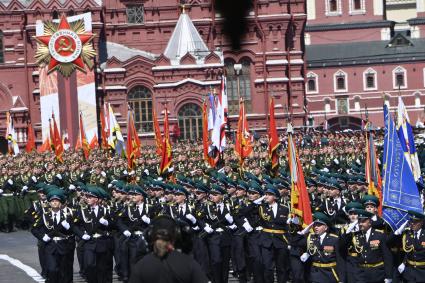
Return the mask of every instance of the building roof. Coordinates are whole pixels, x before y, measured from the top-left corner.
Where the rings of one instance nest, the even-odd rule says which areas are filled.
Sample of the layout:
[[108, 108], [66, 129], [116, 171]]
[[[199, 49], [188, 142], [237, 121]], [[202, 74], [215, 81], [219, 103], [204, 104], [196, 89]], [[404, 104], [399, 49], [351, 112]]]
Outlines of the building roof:
[[[399, 33], [389, 41], [355, 42], [351, 43], [335, 44], [312, 45], [306, 46], [306, 55], [308, 68], [316, 68], [338, 66], [345, 66], [392, 63], [404, 63], [408, 62], [421, 61], [425, 60], [425, 39], [418, 39], [406, 38]], [[400, 40], [401, 44], [395, 44], [394, 38], [399, 38], [402, 37], [408, 40]]]
[[124, 45], [113, 42], [106, 42], [106, 45], [99, 45], [99, 55], [102, 69], [103, 67], [104, 69], [106, 61], [114, 57], [120, 61], [124, 62], [132, 58], [139, 56], [152, 60], [152, 61], [156, 59], [159, 55], [151, 53], [141, 50], [128, 47]]
[[164, 52], [164, 55], [169, 58], [172, 65], [178, 65], [182, 57], [188, 53], [189, 53], [196, 59], [197, 63], [202, 64], [205, 58], [210, 52], [208, 48], [187, 14], [183, 11], [180, 16], [172, 35], [170, 39]]
[[415, 18], [409, 19], [406, 21], [410, 24], [408, 25], [418, 25], [425, 24], [425, 18], [423, 17], [421, 18]]

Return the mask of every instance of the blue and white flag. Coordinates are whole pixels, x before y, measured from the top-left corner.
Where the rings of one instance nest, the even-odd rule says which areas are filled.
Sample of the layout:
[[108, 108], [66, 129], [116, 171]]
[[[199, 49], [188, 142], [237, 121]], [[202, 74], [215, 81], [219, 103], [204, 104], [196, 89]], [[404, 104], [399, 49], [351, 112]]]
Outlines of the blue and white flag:
[[402, 147], [405, 154], [406, 159], [413, 174], [415, 181], [418, 182], [423, 183], [421, 176], [421, 172], [418, 158], [414, 141], [414, 137], [407, 110], [403, 102], [401, 97], [399, 96], [398, 100], [397, 121], [397, 131], [400, 141]]
[[394, 230], [398, 229], [408, 218], [407, 210], [411, 210], [423, 213], [423, 209], [420, 196], [411, 170], [405, 157], [402, 145], [398, 136], [394, 122], [389, 113], [386, 105], [384, 105], [385, 133], [384, 145], [383, 188], [383, 218], [391, 227]]

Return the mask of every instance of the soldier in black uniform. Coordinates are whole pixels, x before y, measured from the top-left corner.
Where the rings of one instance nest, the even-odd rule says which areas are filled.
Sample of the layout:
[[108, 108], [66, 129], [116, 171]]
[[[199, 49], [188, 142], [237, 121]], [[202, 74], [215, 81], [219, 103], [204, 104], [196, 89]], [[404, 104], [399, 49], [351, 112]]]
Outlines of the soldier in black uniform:
[[70, 283], [72, 282], [72, 266], [70, 258], [73, 258], [75, 244], [72, 237], [73, 235], [71, 227], [72, 223], [72, 215], [68, 209], [66, 208], [61, 209], [61, 203], [65, 203], [65, 196], [62, 190], [58, 188], [55, 188], [50, 190], [47, 196], [50, 205], [50, 209], [41, 213], [39, 218], [35, 222], [31, 231], [34, 236], [39, 240], [45, 242], [44, 250], [46, 273], [46, 283], [59, 283], [63, 282]]
[[[401, 275], [404, 283], [425, 282], [425, 233], [423, 229], [425, 214], [413, 211], [408, 211], [411, 220], [403, 225], [390, 236], [392, 238], [396, 238], [391, 241], [398, 240], [402, 242], [402, 249], [405, 254], [403, 262], [397, 267], [398, 271]], [[409, 227], [405, 229], [408, 223]]]
[[145, 202], [147, 195], [141, 187], [137, 185], [129, 185], [129, 192], [132, 197], [131, 205], [127, 206], [123, 211], [118, 214], [117, 221], [117, 225], [118, 229], [121, 234], [120, 241], [121, 258], [120, 261], [122, 265], [122, 281], [126, 282], [130, 277], [132, 270], [132, 266], [148, 252], [148, 247], [145, 239], [144, 234], [150, 223], [153, 211], [149, 204]]
[[279, 283], [286, 282], [289, 278], [289, 269], [288, 271], [289, 261], [288, 238], [287, 221], [289, 212], [289, 208], [277, 202], [280, 196], [279, 192], [272, 184], [267, 184], [265, 190], [265, 197], [263, 203], [259, 207], [259, 213], [261, 220], [260, 224], [262, 228], [260, 240], [262, 260], [264, 271], [264, 283], [274, 282], [274, 273], [275, 267], [277, 272], [277, 279]]
[[100, 198], [102, 198], [101, 188], [92, 186], [87, 188], [87, 203], [88, 207], [80, 209], [75, 216], [74, 221], [74, 230], [75, 234], [85, 241], [83, 245], [84, 253], [84, 270], [88, 283], [105, 283], [112, 282], [112, 269], [107, 269], [111, 265], [112, 257], [112, 253], [111, 249], [112, 243], [110, 236], [110, 232], [113, 225], [111, 218], [111, 214], [108, 208], [100, 205], [99, 206]]
[[378, 215], [378, 208], [380, 203], [379, 198], [373, 195], [364, 195], [361, 201], [366, 211], [367, 211], [373, 214], [371, 218], [372, 222], [372, 227], [376, 229], [384, 229], [385, 225], [385, 224], [384, 220], [380, 217]]
[[347, 242], [353, 244], [353, 257], [356, 253], [359, 261], [351, 276], [355, 276], [354, 282], [363, 282], [368, 283], [383, 282], [388, 283], [392, 281], [393, 265], [393, 258], [390, 250], [387, 244], [387, 237], [382, 230], [375, 229], [372, 225], [372, 220], [373, 214], [362, 209], [357, 210], [360, 231], [350, 233], [350, 237]]
[[[310, 265], [309, 280], [313, 283], [322, 283], [345, 282], [344, 263], [340, 253], [338, 237], [336, 234], [330, 233], [331, 219], [325, 214], [321, 212], [315, 212], [313, 215], [314, 222], [313, 223], [313, 233], [310, 233], [307, 238], [307, 252], [303, 254], [300, 258], [302, 262], [308, 262]], [[309, 226], [299, 233], [303, 234], [308, 233]]]

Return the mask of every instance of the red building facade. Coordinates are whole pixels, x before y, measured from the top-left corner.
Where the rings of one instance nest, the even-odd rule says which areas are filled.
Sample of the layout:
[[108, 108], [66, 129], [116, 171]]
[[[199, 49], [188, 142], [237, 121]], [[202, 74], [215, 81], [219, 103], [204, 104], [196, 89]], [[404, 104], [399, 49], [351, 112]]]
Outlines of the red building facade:
[[395, 28], [395, 22], [386, 20], [386, 0], [327, 0], [323, 1], [307, 0], [308, 19], [305, 31], [306, 53], [306, 95], [310, 121], [316, 126], [328, 121], [328, 126], [332, 129], [359, 128], [366, 116], [378, 127], [383, 127], [382, 104], [389, 104], [391, 112], [396, 109], [399, 95], [403, 98], [413, 124], [419, 121], [423, 122], [425, 102], [425, 42], [423, 1], [418, 1], [417, 17], [409, 20], [408, 28], [402, 30]]
[[[143, 141], [147, 142], [153, 137], [152, 118], [152, 109], [161, 114], [167, 106], [172, 127], [179, 128], [182, 138], [192, 139], [201, 138], [202, 121], [201, 105], [209, 91], [219, 90], [221, 74], [227, 74], [230, 118], [233, 127], [236, 120], [238, 100], [243, 97], [247, 106], [250, 128], [259, 131], [264, 131], [267, 126], [266, 118], [268, 97], [275, 96], [277, 105], [278, 126], [284, 126], [284, 117], [291, 114], [296, 125], [303, 125], [305, 118], [304, 44], [303, 33], [306, 19], [305, 0], [256, 0], [248, 14], [246, 31], [241, 39], [241, 50], [233, 51], [223, 31], [223, 18], [215, 8], [213, 0], [195, 0], [185, 1], [183, 10], [180, 1], [162, 0], [83, 0], [60, 1], [56, 0], [0, 0], [0, 28], [2, 32], [2, 55], [0, 67], [0, 136], [4, 136], [6, 111], [11, 112], [18, 135], [18, 140], [22, 145], [26, 140], [26, 124], [30, 119], [36, 130], [37, 142], [41, 143], [40, 120], [40, 89], [34, 55], [37, 46], [34, 40], [36, 21], [57, 18], [63, 13], [70, 15], [92, 12], [93, 32], [97, 35], [94, 41], [98, 56], [96, 60], [97, 105], [107, 102], [111, 103], [124, 132], [128, 103], [134, 108], [137, 127]], [[240, 64], [240, 71], [235, 72], [234, 64]]]

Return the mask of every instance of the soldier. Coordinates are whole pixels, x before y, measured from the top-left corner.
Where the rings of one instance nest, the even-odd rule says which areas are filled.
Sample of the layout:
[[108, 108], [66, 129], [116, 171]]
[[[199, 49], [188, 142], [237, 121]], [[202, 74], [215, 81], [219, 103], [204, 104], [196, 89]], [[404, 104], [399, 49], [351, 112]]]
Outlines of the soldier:
[[131, 275], [132, 271], [132, 266], [148, 252], [148, 247], [145, 239], [144, 234], [150, 223], [153, 211], [149, 205], [145, 201], [147, 195], [141, 187], [137, 185], [130, 185], [129, 192], [132, 198], [131, 205], [127, 206], [123, 211], [118, 214], [117, 222], [117, 226], [122, 236], [119, 240], [120, 245], [121, 257], [120, 261], [122, 265], [122, 281], [127, 282]]
[[[307, 259], [311, 266], [309, 274], [309, 280], [313, 283], [345, 282], [344, 265], [339, 249], [338, 236], [330, 232], [331, 220], [327, 215], [321, 212], [315, 212], [313, 215], [314, 222], [312, 223], [313, 229], [313, 233], [310, 233], [307, 238], [307, 251], [300, 258], [302, 262], [307, 262]], [[307, 234], [311, 226], [311, 224], [299, 233], [303, 234]]]
[[50, 209], [42, 213], [33, 225], [31, 232], [37, 239], [45, 243], [44, 252], [46, 268], [46, 282], [51, 283], [59, 283], [61, 282], [72, 283], [72, 264], [70, 264], [70, 256], [73, 259], [74, 248], [72, 236], [73, 235], [71, 227], [72, 223], [72, 215], [67, 208], [61, 209], [61, 203], [65, 203], [65, 196], [62, 190], [58, 188], [52, 188], [47, 195], [48, 202], [49, 200]]
[[286, 282], [289, 278], [289, 269], [288, 271], [289, 261], [288, 238], [287, 221], [289, 212], [289, 208], [279, 203], [278, 202], [280, 195], [279, 191], [272, 184], [266, 184], [265, 191], [264, 203], [259, 206], [259, 214], [261, 219], [260, 224], [262, 228], [260, 240], [262, 260], [264, 271], [264, 283], [274, 282], [274, 270], [276, 267], [277, 275], [277, 279], [279, 283]]
[[231, 237], [229, 232], [226, 226], [229, 224], [233, 224], [233, 218], [230, 212], [230, 206], [226, 203], [223, 202], [226, 191], [218, 185], [212, 184], [210, 195], [211, 203], [207, 204], [203, 213], [205, 217], [200, 225], [207, 234], [207, 240], [210, 256], [211, 269], [212, 283], [223, 283], [228, 281], [230, 255]]
[[[423, 224], [425, 219], [425, 215], [421, 213], [413, 211], [407, 211], [411, 220], [408, 221], [393, 233], [392, 237], [402, 241], [402, 245], [405, 256], [403, 261], [397, 268], [403, 279], [403, 282], [425, 282], [425, 233], [423, 230]], [[408, 223], [409, 227], [405, 229]]]
[[387, 245], [387, 237], [382, 230], [375, 229], [372, 225], [372, 220], [373, 214], [362, 209], [358, 209], [357, 211], [359, 222], [359, 231], [350, 233], [350, 236], [346, 242], [353, 244], [353, 256], [358, 257], [357, 266], [351, 275], [354, 277], [353, 282], [364, 282], [368, 283], [377, 282], [383, 282], [388, 283], [392, 281], [393, 265], [393, 259], [390, 250]]
[[371, 216], [372, 224], [373, 228], [378, 229], [383, 229], [385, 228], [385, 224], [384, 220], [380, 217], [378, 215], [378, 208], [380, 203], [379, 198], [373, 195], [365, 195], [362, 199], [361, 201], [366, 211], [367, 211], [373, 214], [372, 218]]
[[111, 265], [112, 257], [111, 249], [110, 248], [112, 243], [109, 236], [113, 224], [111, 220], [111, 214], [108, 208], [100, 205], [99, 205], [101, 196], [102, 198], [101, 188], [91, 186], [87, 188], [87, 208], [80, 209], [75, 216], [74, 221], [74, 228], [75, 234], [85, 241], [83, 245], [84, 253], [84, 272], [87, 279], [88, 283], [104, 283], [112, 282], [112, 269], [107, 269], [107, 267]]

